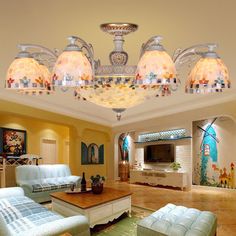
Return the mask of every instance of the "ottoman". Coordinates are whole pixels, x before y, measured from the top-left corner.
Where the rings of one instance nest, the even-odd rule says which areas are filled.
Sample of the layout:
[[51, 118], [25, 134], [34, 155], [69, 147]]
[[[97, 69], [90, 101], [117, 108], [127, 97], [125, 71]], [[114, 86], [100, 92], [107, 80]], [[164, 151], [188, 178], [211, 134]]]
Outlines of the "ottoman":
[[149, 216], [144, 218], [138, 222], [137, 229], [137, 235], [140, 236], [201, 236], [212, 236], [216, 235], [217, 220], [215, 215], [211, 212], [207, 211], [201, 211], [197, 209], [191, 208], [187, 208], [183, 206], [177, 206], [173, 204], [167, 204], [167, 205], [155, 212]]

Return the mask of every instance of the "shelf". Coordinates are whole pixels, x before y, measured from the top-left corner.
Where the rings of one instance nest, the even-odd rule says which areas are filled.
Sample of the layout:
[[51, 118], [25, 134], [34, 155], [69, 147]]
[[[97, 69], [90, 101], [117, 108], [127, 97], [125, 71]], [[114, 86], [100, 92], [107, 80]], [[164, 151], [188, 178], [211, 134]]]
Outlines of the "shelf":
[[193, 137], [189, 136], [185, 136], [185, 137], [174, 138], [164, 139], [153, 140], [147, 141], [137, 142], [139, 141], [133, 143], [139, 144], [148, 143], [154, 142], [169, 141], [174, 141], [186, 139], [190, 139]]

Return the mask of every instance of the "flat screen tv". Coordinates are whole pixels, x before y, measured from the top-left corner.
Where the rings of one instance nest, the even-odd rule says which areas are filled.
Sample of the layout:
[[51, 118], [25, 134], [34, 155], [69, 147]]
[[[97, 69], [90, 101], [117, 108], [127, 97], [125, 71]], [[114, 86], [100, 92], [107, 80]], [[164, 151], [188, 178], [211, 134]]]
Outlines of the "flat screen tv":
[[159, 145], [149, 145], [144, 148], [144, 162], [147, 163], [169, 163], [174, 162], [175, 158], [174, 144], [161, 144]]

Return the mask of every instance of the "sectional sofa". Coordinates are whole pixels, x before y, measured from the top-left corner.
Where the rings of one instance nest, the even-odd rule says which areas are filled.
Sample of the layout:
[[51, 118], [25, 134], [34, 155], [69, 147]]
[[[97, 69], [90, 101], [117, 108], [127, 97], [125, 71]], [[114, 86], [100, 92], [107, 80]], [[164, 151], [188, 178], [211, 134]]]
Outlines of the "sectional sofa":
[[51, 211], [39, 204], [35, 202], [31, 199], [25, 196], [22, 188], [16, 187], [9, 188], [4, 188], [0, 189], [0, 235], [3, 236], [58, 236], [66, 233], [73, 236], [89, 236], [90, 234], [89, 226], [88, 221], [86, 217], [81, 215], [69, 217], [65, 218], [58, 214]]
[[70, 169], [67, 165], [61, 164], [53, 164], [49, 165], [28, 165], [18, 166], [16, 169], [16, 180], [17, 186], [24, 188], [25, 195], [39, 203], [43, 202], [50, 201], [50, 193], [58, 191], [63, 191], [71, 187], [72, 183], [78, 186], [80, 185], [81, 177], [71, 175]]

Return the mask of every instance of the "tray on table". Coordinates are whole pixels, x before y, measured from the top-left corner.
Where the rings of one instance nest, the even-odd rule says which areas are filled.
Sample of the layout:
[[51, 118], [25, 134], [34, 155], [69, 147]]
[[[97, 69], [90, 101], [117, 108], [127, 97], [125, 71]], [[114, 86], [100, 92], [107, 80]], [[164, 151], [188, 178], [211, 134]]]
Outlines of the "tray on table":
[[81, 188], [75, 188], [74, 191], [69, 190], [71, 189], [65, 191], [65, 193], [72, 194], [85, 193], [93, 191], [92, 190], [92, 188], [87, 188], [86, 191], [81, 191]]

